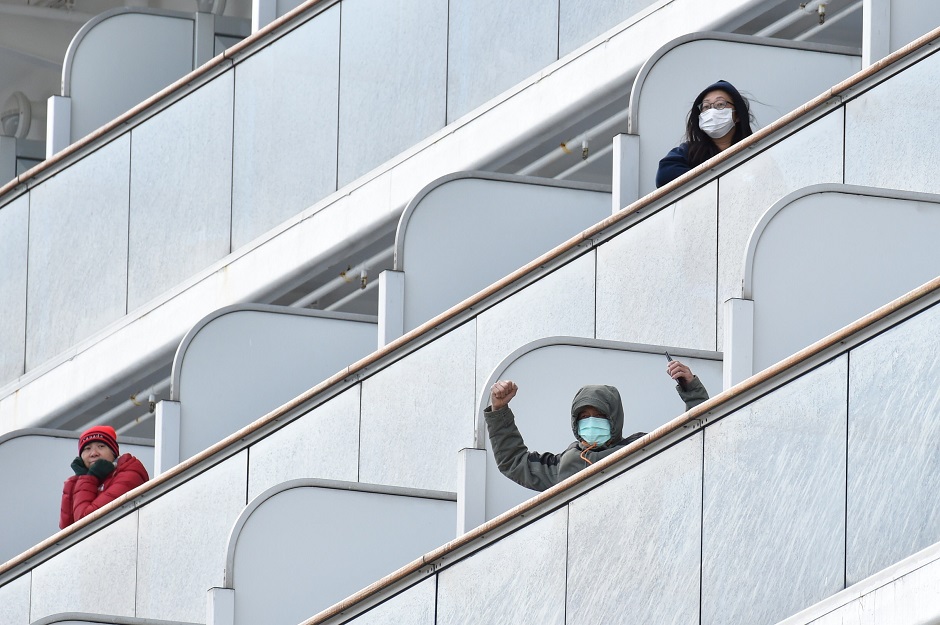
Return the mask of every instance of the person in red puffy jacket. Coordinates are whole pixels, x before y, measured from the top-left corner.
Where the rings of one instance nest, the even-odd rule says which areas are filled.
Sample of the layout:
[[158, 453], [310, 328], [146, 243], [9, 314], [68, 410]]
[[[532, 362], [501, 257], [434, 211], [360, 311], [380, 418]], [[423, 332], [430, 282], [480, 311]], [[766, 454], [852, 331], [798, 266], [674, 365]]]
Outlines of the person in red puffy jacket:
[[66, 480], [63, 489], [60, 512], [60, 529], [68, 526], [149, 480], [148, 472], [141, 462], [131, 454], [120, 455], [115, 430], [109, 426], [95, 426], [82, 433], [79, 442], [79, 456], [72, 461], [71, 467], [75, 474]]

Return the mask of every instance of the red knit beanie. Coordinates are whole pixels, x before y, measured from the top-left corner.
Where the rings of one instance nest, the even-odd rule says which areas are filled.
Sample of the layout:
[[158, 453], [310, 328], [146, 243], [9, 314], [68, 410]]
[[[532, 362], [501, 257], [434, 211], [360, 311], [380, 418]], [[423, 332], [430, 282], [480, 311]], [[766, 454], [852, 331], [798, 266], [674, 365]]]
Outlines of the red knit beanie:
[[103, 425], [101, 426], [95, 426], [90, 428], [81, 434], [79, 441], [79, 455], [87, 443], [95, 441], [100, 441], [107, 445], [116, 458], [120, 455], [114, 427]]

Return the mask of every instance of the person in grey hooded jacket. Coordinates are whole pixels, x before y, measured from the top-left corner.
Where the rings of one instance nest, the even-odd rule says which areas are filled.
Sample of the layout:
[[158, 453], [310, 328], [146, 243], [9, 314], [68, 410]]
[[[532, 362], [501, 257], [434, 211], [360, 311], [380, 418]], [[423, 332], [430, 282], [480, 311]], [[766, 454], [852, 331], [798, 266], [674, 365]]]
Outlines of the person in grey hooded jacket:
[[[491, 390], [491, 404], [483, 412], [498, 469], [507, 477], [525, 487], [538, 491], [543, 491], [643, 436], [642, 431], [623, 438], [624, 412], [619, 392], [615, 387], [606, 385], [590, 385], [582, 387], [574, 397], [571, 410], [571, 427], [576, 440], [560, 454], [529, 452], [515, 423], [509, 403], [519, 389], [514, 382], [507, 380], [495, 382]], [[676, 390], [688, 410], [708, 399], [707, 390], [687, 366], [678, 361], [669, 361], [666, 372], [677, 382]]]

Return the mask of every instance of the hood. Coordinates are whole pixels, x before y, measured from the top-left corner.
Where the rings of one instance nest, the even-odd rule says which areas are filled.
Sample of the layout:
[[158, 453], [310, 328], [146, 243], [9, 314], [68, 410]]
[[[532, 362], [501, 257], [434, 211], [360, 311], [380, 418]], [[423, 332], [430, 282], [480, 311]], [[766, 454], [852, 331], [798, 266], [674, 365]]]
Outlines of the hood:
[[575, 396], [572, 403], [571, 416], [571, 427], [576, 440], [580, 441], [577, 425], [577, 415], [585, 406], [592, 406], [607, 415], [611, 422], [611, 440], [604, 446], [607, 447], [618, 442], [622, 439], [624, 420], [624, 412], [621, 397], [617, 388], [607, 385], [588, 385], [581, 388]]

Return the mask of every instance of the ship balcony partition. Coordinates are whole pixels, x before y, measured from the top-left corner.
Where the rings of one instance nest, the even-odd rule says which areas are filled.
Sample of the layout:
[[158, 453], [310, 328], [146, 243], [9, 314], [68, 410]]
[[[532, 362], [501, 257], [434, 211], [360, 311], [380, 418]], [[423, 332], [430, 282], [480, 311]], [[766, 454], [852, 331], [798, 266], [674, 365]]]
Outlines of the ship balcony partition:
[[755, 227], [746, 246], [741, 296], [727, 300], [724, 309], [725, 321], [726, 387], [737, 383], [940, 274], [940, 257], [936, 250], [936, 237], [940, 229], [940, 195], [836, 184], [812, 185], [791, 193], [770, 207]]
[[202, 625], [196, 623], [176, 621], [171, 621], [104, 614], [69, 612], [46, 616], [34, 621], [29, 625]]
[[686, 410], [675, 389], [676, 384], [666, 375], [666, 353], [688, 365], [713, 396], [721, 392], [722, 362], [720, 353], [666, 346], [633, 344], [573, 337], [547, 337], [522, 346], [504, 359], [489, 376], [483, 388], [476, 427], [476, 448], [461, 451], [459, 473], [461, 477], [458, 494], [462, 514], [460, 534], [494, 518], [535, 495], [533, 491], [519, 485], [502, 475], [496, 467], [482, 412], [490, 404], [489, 389], [497, 380], [512, 379], [520, 388], [510, 405], [521, 433], [530, 451], [561, 453], [574, 441], [570, 420], [571, 401], [580, 387], [589, 384], [604, 384], [616, 387], [621, 394], [625, 417], [623, 431], [624, 438], [636, 432], [652, 432]]
[[265, 305], [240, 305], [223, 308], [205, 317], [188, 332], [178, 348], [172, 369], [169, 400], [159, 402], [156, 407], [156, 470], [158, 474], [189, 458], [296, 397], [375, 350], [377, 324], [374, 316]]
[[277, 484], [257, 496], [238, 517], [229, 536], [224, 569], [224, 585], [207, 590], [207, 625], [293, 625], [455, 538], [456, 494], [331, 480], [299, 479]]
[[611, 197], [609, 186], [485, 172], [459, 172], [438, 179], [423, 189], [404, 209], [396, 231], [393, 270], [380, 274], [379, 319], [379, 347], [394, 340], [481, 290], [495, 281], [610, 215]]
[[[9, 432], [0, 437], [0, 500], [7, 502], [0, 510], [0, 525], [3, 529], [3, 538], [0, 542], [0, 562], [4, 562], [23, 552], [58, 531], [60, 505], [63, 482], [73, 474], [70, 463], [78, 454], [79, 433], [49, 429], [31, 428]], [[150, 476], [154, 475], [154, 446], [152, 440], [119, 436], [120, 452], [135, 455], [146, 468]]]
[[48, 108], [50, 134], [46, 135], [46, 158], [50, 157], [151, 97], [249, 35], [250, 25], [247, 20], [206, 13], [187, 13], [160, 9], [125, 7], [104, 12], [87, 22], [76, 34], [69, 46], [63, 64], [61, 95], [50, 97]]
[[[861, 69], [861, 49], [715, 32], [686, 34], [665, 44], [644, 63], [634, 82], [625, 116], [628, 129], [619, 155], [614, 158], [614, 179], [620, 178], [619, 209], [654, 190], [658, 161], [684, 140], [686, 120], [694, 98], [702, 89], [719, 80], [729, 81], [749, 100], [755, 121], [751, 126], [755, 131], [802, 105]], [[636, 189], [638, 195], [631, 197], [627, 190]]]

